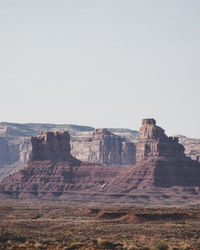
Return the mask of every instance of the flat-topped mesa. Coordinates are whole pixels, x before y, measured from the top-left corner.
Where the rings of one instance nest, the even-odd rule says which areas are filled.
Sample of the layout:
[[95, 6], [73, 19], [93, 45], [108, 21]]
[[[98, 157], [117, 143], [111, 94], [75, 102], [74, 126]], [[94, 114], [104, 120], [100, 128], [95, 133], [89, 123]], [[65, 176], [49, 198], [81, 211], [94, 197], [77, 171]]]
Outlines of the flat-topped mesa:
[[38, 161], [42, 161], [49, 160], [58, 162], [59, 161], [67, 161], [75, 163], [80, 164], [80, 161], [74, 158], [70, 153], [70, 136], [68, 132], [66, 131], [57, 131], [53, 132], [50, 131], [46, 132], [41, 132], [40, 135], [35, 137], [31, 137], [30, 144], [30, 149], [29, 162]]
[[98, 128], [92, 133], [91, 137], [82, 139], [77, 141], [72, 141], [72, 153], [74, 156], [82, 161], [107, 165], [130, 165], [135, 163], [135, 152], [136, 152], [134, 143], [125, 141], [125, 139], [119, 136], [114, 134], [107, 129], [103, 128]]
[[141, 128], [139, 130], [139, 140], [137, 146], [137, 152], [136, 157], [137, 161], [147, 160], [151, 160], [164, 159], [162, 160], [171, 159], [182, 159], [186, 158], [183, 145], [179, 144], [178, 141], [178, 137], [168, 137], [165, 133], [164, 129], [156, 125], [156, 121], [153, 119], [143, 119]]

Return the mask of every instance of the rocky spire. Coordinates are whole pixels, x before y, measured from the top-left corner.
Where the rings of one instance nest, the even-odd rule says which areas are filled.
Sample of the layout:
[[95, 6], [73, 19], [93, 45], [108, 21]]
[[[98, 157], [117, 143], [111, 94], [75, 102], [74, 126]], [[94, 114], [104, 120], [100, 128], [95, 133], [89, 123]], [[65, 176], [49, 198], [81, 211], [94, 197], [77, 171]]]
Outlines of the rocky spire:
[[176, 137], [169, 137], [166, 135], [164, 130], [160, 127], [156, 125], [156, 121], [155, 120], [151, 118], [152, 119], [143, 119], [141, 128], [139, 130], [139, 140], [137, 146], [137, 161], [149, 160], [168, 159], [174, 158], [175, 159], [181, 159], [186, 157], [184, 151], [184, 147], [180, 144], [178, 142], [178, 138]]

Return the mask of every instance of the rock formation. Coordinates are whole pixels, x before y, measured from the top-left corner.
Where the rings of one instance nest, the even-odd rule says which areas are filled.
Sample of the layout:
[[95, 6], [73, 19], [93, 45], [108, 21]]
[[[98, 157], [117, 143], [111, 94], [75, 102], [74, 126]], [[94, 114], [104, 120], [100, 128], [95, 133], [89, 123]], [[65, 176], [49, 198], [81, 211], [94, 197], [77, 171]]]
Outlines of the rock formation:
[[[72, 154], [77, 158], [84, 161], [89, 161], [89, 158], [98, 158], [98, 156], [88, 156], [90, 153], [90, 148], [91, 142], [92, 134], [95, 130], [94, 128], [85, 126], [70, 125], [64, 124], [65, 125], [49, 124], [28, 124], [6, 123], [0, 123], [0, 179], [12, 174], [25, 166], [27, 162], [29, 154], [29, 145], [30, 137], [39, 135], [41, 131], [54, 131], [67, 130], [69, 133], [71, 138]], [[134, 130], [126, 129], [108, 129], [114, 134], [126, 139], [126, 142], [122, 141], [122, 145], [121, 164], [116, 165], [125, 165], [132, 164], [133, 160], [132, 149], [128, 142], [133, 142], [136, 146], [138, 139], [138, 132]], [[185, 147], [185, 151], [186, 155], [194, 160], [199, 160], [200, 156], [200, 139], [190, 138], [183, 136], [179, 135], [179, 142]], [[97, 155], [99, 155], [99, 151], [95, 149]]]
[[130, 165], [135, 163], [135, 155], [136, 151], [134, 143], [129, 142], [125, 141], [121, 136], [115, 135], [106, 129], [96, 129], [92, 134], [92, 136], [88, 138], [83, 138], [72, 142], [72, 154], [77, 158], [83, 161], [94, 163], [97, 163], [105, 165]]
[[167, 159], [167, 160], [174, 159], [172, 160], [177, 159], [181, 160], [186, 158], [183, 145], [179, 144], [178, 141], [178, 137], [169, 137], [167, 136], [162, 128], [156, 125], [156, 121], [153, 119], [143, 119], [141, 128], [139, 130], [139, 138], [137, 146], [137, 161], [139, 162], [145, 160], [150, 160]]
[[[164, 200], [167, 204], [171, 204], [172, 200], [177, 204], [179, 202], [186, 202], [190, 199], [192, 202], [197, 201], [200, 197], [200, 164], [186, 157], [184, 153], [184, 147], [178, 143], [178, 139], [169, 137], [165, 134], [163, 129], [157, 126], [154, 119], [144, 119], [141, 127], [139, 131], [139, 142], [137, 146], [137, 160], [135, 165], [121, 168], [81, 162], [73, 157], [71, 155], [69, 143], [70, 138], [68, 132], [59, 133], [57, 132], [43, 133], [39, 136], [31, 139], [31, 151], [29, 163], [26, 167], [13, 175], [6, 178], [0, 183], [0, 197], [30, 198], [39, 198], [58, 199], [77, 201], [92, 201], [134, 203], [139, 199], [139, 202], [154, 202], [161, 205]], [[101, 138], [103, 132], [106, 138], [111, 134], [107, 131], [101, 131], [97, 130], [94, 137]], [[116, 150], [118, 149], [118, 144], [114, 144]], [[106, 144], [107, 146], [113, 144]]]
[[30, 143], [30, 153], [29, 160], [30, 162], [39, 161], [43, 161], [48, 160], [56, 162], [63, 161], [73, 162], [76, 165], [80, 165], [80, 161], [79, 161], [73, 157], [70, 153], [70, 136], [68, 132], [66, 131], [62, 131], [64, 132], [41, 132], [40, 136], [32, 137], [31, 136]]
[[18, 145], [15, 144], [11, 142], [6, 138], [0, 138], [0, 163], [12, 163], [16, 161], [18, 159], [19, 155], [19, 149]]
[[40, 136], [32, 137], [30, 141], [30, 157], [27, 166], [13, 175], [5, 178], [0, 185], [0, 195], [18, 198], [39, 198], [64, 196], [69, 192], [79, 190], [88, 190], [89, 192], [97, 190], [102, 190], [105, 185], [105, 182], [109, 182], [111, 178], [115, 177], [119, 171], [119, 168], [105, 167], [101, 165], [85, 164], [72, 156], [70, 152], [70, 138], [69, 134], [66, 130], [65, 132], [41, 132]]
[[128, 183], [127, 187], [125, 187], [129, 190], [134, 189], [146, 189], [158, 187], [164, 188], [176, 186], [189, 187], [196, 186], [200, 187], [200, 164], [196, 161], [192, 160], [185, 155], [184, 151], [184, 147], [178, 143], [178, 137], [169, 137], [165, 134], [163, 129], [156, 125], [156, 121], [153, 119], [143, 119], [141, 128], [139, 130], [139, 138], [137, 146], [137, 164], [133, 168], [129, 170], [128, 179], [126, 179], [127, 172], [125, 175], [124, 180], [120, 179], [120, 182]]
[[185, 152], [187, 156], [194, 160], [200, 161], [200, 139], [193, 138], [189, 138], [184, 136], [179, 135], [179, 140], [181, 144], [185, 147]]
[[[40, 131], [62, 131], [66, 130], [70, 133], [72, 148], [72, 153], [75, 152], [75, 156], [80, 155], [80, 159], [88, 161], [87, 157], [83, 158], [83, 145], [84, 141], [87, 141], [87, 138], [91, 138], [93, 133], [95, 129], [93, 127], [62, 124], [64, 125], [50, 124], [29, 124], [7, 123], [1, 122], [0, 125], [0, 180], [24, 167], [28, 161], [30, 149], [29, 144], [31, 136], [38, 136], [40, 133]], [[131, 141], [135, 143], [137, 140], [137, 131], [132, 130], [128, 129], [108, 129], [113, 133], [121, 137], [126, 138], [127, 141]], [[122, 144], [122, 161], [123, 165], [132, 163], [131, 159], [127, 160], [133, 155], [128, 153], [129, 149], [131, 152], [131, 146], [127, 148], [128, 143], [123, 140]], [[77, 149], [73, 145], [77, 145]], [[98, 151], [95, 152], [98, 154]], [[80, 153], [78, 152], [80, 149]]]

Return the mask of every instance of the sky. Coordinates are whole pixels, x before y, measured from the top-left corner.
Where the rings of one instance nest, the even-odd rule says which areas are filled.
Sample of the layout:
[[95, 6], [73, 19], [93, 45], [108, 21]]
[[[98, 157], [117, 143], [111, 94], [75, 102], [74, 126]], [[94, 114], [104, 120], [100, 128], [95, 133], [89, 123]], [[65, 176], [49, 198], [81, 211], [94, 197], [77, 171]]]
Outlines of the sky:
[[155, 118], [159, 126], [163, 127], [168, 135], [181, 134], [191, 137], [200, 138], [200, 117], [199, 113], [200, 103], [200, 0], [16, 0], [0, 0], [0, 121], [27, 123], [33, 122], [38, 123], [76, 124], [97, 127], [139, 129], [142, 118]]

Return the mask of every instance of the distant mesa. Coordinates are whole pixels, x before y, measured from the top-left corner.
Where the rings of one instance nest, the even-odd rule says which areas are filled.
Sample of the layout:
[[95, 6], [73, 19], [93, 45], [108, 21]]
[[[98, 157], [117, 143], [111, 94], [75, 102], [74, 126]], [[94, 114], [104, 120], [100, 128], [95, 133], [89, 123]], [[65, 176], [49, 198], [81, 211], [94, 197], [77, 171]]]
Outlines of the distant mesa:
[[103, 128], [98, 128], [92, 133], [91, 137], [84, 138], [76, 140], [71, 143], [72, 147], [72, 152], [73, 156], [74, 156], [82, 161], [101, 164], [106, 165], [120, 165], [118, 166], [127, 165], [131, 165], [135, 163], [136, 159], [136, 148], [135, 144], [131, 142], [127, 142], [126, 140], [119, 136], [112, 133], [107, 129]]

